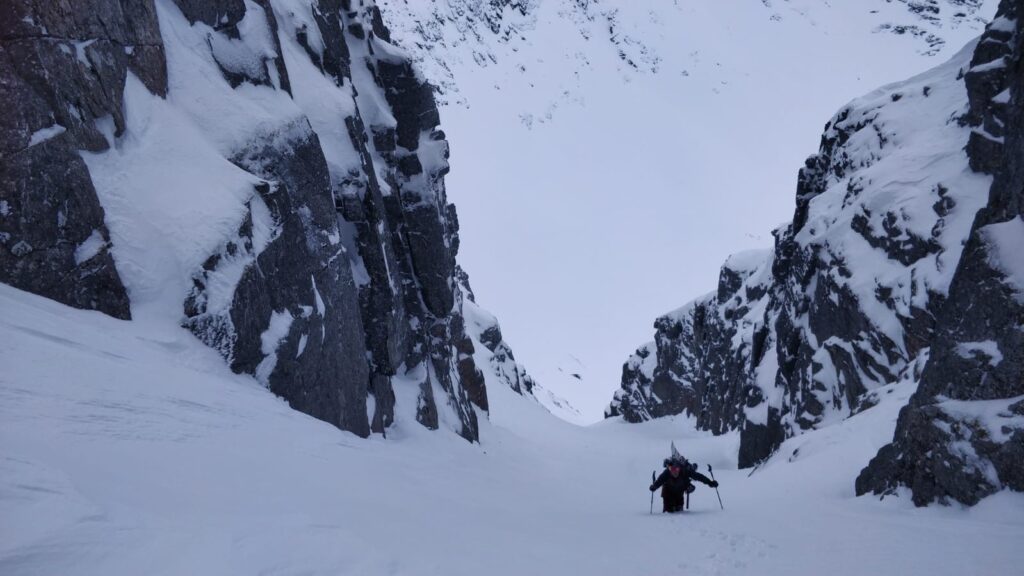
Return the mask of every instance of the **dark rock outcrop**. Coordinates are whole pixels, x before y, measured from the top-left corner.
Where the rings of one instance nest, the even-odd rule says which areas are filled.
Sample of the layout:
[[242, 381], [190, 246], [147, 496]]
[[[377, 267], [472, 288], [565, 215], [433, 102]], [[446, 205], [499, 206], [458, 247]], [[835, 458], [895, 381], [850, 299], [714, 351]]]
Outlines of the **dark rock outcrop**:
[[[473, 344], [465, 333], [457, 265], [458, 223], [453, 206], [447, 203], [443, 178], [448, 171], [448, 146], [443, 133], [437, 129], [440, 121], [429, 84], [418, 75], [408, 60], [396, 57], [395, 48], [385, 42], [386, 32], [377, 7], [367, 7], [352, 13], [344, 28], [349, 36], [351, 54], [364, 60], [360, 75], [365, 69], [388, 108], [385, 114], [367, 108], [379, 101], [360, 94], [358, 114], [347, 121], [348, 134], [360, 158], [359, 169], [339, 178], [336, 196], [344, 219], [353, 226], [361, 268], [370, 280], [359, 289], [374, 385], [375, 409], [373, 420], [382, 426], [395, 418], [391, 379], [413, 373], [420, 380], [417, 419], [428, 428], [438, 428], [437, 393], [458, 421], [457, 431], [469, 440], [478, 437], [478, 425], [472, 405], [487, 410], [486, 392], [472, 359]], [[363, 117], [379, 119], [367, 127]]]
[[[371, 432], [365, 407], [369, 373], [366, 363], [356, 289], [341, 244], [332, 244], [330, 238], [339, 234], [331, 194], [329, 173], [316, 135], [302, 124], [285, 134], [277, 134], [257, 141], [233, 159], [239, 166], [268, 181], [258, 186], [240, 233], [209, 261], [210, 266], [193, 277], [195, 287], [186, 302], [187, 326], [203, 340], [223, 352], [235, 371], [254, 374], [275, 393], [288, 400], [294, 408], [366, 437]], [[232, 296], [230, 307], [212, 313], [207, 309], [209, 276], [218, 274], [219, 268], [236, 266], [239, 259], [249, 261]], [[271, 238], [255, 238], [253, 203], [263, 203], [273, 223]], [[269, 350], [265, 336], [276, 322], [285, 322], [286, 330], [275, 334], [276, 346]]]
[[1020, 251], [1024, 243], [1024, 1], [1006, 0], [979, 45], [966, 76], [971, 113], [964, 119], [973, 130], [967, 149], [973, 169], [994, 174], [988, 205], [979, 212], [952, 282], [948, 299], [939, 312], [931, 353], [916, 393], [900, 414], [893, 443], [883, 447], [856, 480], [857, 493], [889, 494], [902, 485], [910, 488], [916, 505], [955, 500], [970, 505], [1003, 488], [1024, 491], [1024, 354], [1024, 287], [1021, 283], [1024, 261]]
[[[623, 367], [623, 386], [606, 412], [607, 417], [622, 415], [627, 421], [634, 422], [685, 412], [696, 417], [698, 427], [721, 434], [743, 424], [745, 395], [752, 354], [763, 354], [764, 344], [750, 328], [763, 312], [763, 300], [769, 271], [765, 263], [766, 253], [750, 252], [732, 257], [721, 269], [719, 290], [655, 321], [655, 341], [640, 348]], [[739, 342], [735, 348], [721, 349], [721, 342]]]
[[459, 284], [465, 295], [462, 308], [463, 312], [465, 332], [469, 338], [466, 345], [460, 350], [459, 361], [459, 370], [463, 375], [463, 382], [469, 392], [471, 400], [479, 406], [481, 401], [486, 402], [485, 389], [486, 375], [493, 375], [501, 385], [506, 386], [516, 393], [526, 396], [535, 395], [537, 385], [533, 379], [516, 360], [509, 344], [505, 341], [497, 319], [479, 307], [476, 303], [467, 277], [463, 271], [459, 269]]
[[129, 69], [155, 94], [164, 95], [167, 90], [166, 64], [154, 7], [151, 0], [90, 0], [70, 5], [46, 1], [27, 0], [3, 3], [0, 7], [0, 105], [4, 110], [0, 127], [0, 281], [79, 308], [95, 309], [119, 318], [130, 318], [129, 299], [110, 254], [110, 237], [93, 183], [78, 150], [101, 151], [110, 147], [111, 139], [125, 132], [122, 94]]
[[[448, 424], [469, 441], [479, 438], [475, 406], [487, 410], [486, 389], [472, 358], [473, 344], [464, 332], [455, 260], [458, 241], [454, 208], [446, 203], [443, 178], [447, 171], [447, 147], [429, 85], [419, 77], [397, 49], [377, 34], [384, 29], [376, 6], [353, 8], [338, 2], [322, 4], [312, 15], [317, 29], [298, 28], [296, 38], [312, 63], [340, 89], [355, 85], [353, 114], [342, 120], [356, 160], [347, 170], [326, 167], [318, 146], [309, 146], [309, 160], [294, 160], [306, 147], [287, 143], [284, 156], [269, 147], [238, 163], [249, 171], [279, 184], [274, 196], [297, 197], [277, 213], [268, 201], [283, 232], [258, 259], [241, 283], [230, 312], [236, 330], [244, 324], [247, 337], [238, 336], [230, 355], [234, 368], [258, 374], [267, 352], [259, 347], [272, 311], [289, 310], [291, 329], [279, 346], [279, 356], [291, 358], [298, 339], [330, 353], [306, 354], [278, 363], [267, 377], [269, 386], [298, 408], [359, 434], [382, 433], [396, 420], [396, 386], [417, 386], [416, 420], [432, 430], [440, 427], [444, 414], [455, 417]], [[303, 313], [311, 307], [310, 270], [327, 276], [312, 283], [330, 319], [330, 329], [323, 331], [323, 315]], [[322, 246], [303, 257], [303, 236], [316, 235]], [[293, 215], [300, 204], [313, 216], [300, 223]], [[294, 186], [276, 172], [282, 170], [299, 176]], [[332, 237], [344, 238], [340, 245], [323, 244]], [[278, 266], [264, 266], [265, 258], [276, 258]], [[371, 414], [367, 414], [367, 397], [373, 398]], [[368, 126], [363, 117], [377, 119]]]

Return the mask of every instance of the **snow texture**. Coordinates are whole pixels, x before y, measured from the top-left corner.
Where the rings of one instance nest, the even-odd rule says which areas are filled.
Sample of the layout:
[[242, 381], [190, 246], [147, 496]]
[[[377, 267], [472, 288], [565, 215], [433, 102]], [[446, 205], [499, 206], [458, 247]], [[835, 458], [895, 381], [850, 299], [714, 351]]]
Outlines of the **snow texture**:
[[76, 248], [75, 255], [76, 264], [81, 264], [97, 256], [101, 251], [107, 247], [107, 242], [98, 230], [94, 230], [90, 236]]
[[[914, 509], [901, 500], [854, 499], [849, 477], [891, 436], [899, 409], [913, 388], [900, 384], [880, 391], [880, 405], [841, 424], [789, 440], [779, 452], [786, 455], [751, 476], [733, 466], [738, 439], [735, 433], [717, 437], [694, 431], [692, 420], [668, 418], [633, 427], [614, 420], [583, 429], [555, 419], [534, 401], [499, 385], [492, 389], [491, 422], [485, 422], [480, 444], [468, 444], [451, 432], [429, 433], [402, 414], [388, 438], [364, 440], [290, 409], [249, 376], [230, 373], [218, 355], [181, 330], [157, 334], [150, 326], [71, 308], [0, 285], [0, 399], [0, 573], [12, 576], [44, 574], [259, 574], [329, 574], [516, 575], [525, 573], [782, 575], [1014, 574], [1019, 566], [1018, 544], [1024, 536], [1022, 495], [999, 493], [971, 509]], [[714, 492], [700, 485], [684, 515], [649, 515], [648, 477], [668, 454], [671, 441], [704, 472], [712, 465], [726, 510], [720, 510]]]
[[40, 144], [65, 132], [67, 129], [57, 123], [49, 127], [41, 129], [33, 133], [30, 139], [29, 144], [30, 147]]
[[1024, 259], [1021, 255], [1021, 250], [1024, 245], [1024, 216], [1020, 216], [1005, 222], [989, 225], [981, 230], [991, 252], [992, 266], [1005, 274], [1007, 282], [1016, 290], [1018, 302], [1024, 305]]
[[285, 310], [280, 312], [274, 312], [271, 316], [267, 330], [261, 334], [261, 350], [265, 356], [256, 369], [255, 378], [269, 388], [269, 379], [276, 366], [278, 358], [277, 354], [279, 346], [288, 335], [294, 318]]

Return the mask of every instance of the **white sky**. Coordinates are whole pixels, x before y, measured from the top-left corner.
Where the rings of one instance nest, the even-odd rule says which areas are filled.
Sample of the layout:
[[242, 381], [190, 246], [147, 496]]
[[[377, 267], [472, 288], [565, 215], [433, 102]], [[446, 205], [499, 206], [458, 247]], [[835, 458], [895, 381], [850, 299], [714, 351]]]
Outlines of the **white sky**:
[[[505, 44], [486, 36], [481, 40], [459, 41], [454, 30], [447, 30], [448, 48], [436, 48], [460, 88], [441, 112], [452, 151], [449, 197], [458, 207], [462, 229], [460, 261], [469, 274], [479, 303], [497, 316], [517, 358], [542, 384], [570, 400], [589, 422], [598, 419], [619, 384], [622, 364], [637, 346], [652, 339], [654, 318], [716, 288], [719, 268], [728, 255], [743, 249], [771, 247], [771, 229], [791, 219], [797, 171], [817, 148], [824, 123], [845, 103], [888, 82], [902, 80], [946, 60], [982, 29], [977, 21], [937, 31], [948, 41], [938, 55], [926, 56], [924, 39], [874, 31], [883, 23], [922, 24], [901, 5], [875, 0], [826, 3], [794, 0], [773, 8], [747, 0], [704, 2], [620, 2], [616, 32], [639, 71], [622, 62], [609, 38], [607, 20], [575, 23], [560, 0], [543, 1], [519, 39]], [[381, 2], [399, 40], [411, 37], [389, 2]], [[473, 51], [494, 55], [498, 63], [482, 67], [474, 61]], [[583, 373], [582, 381], [560, 374], [559, 367]], [[428, 60], [423, 69], [435, 82], [440, 74]], [[989, 0], [981, 15], [990, 18], [997, 2]], [[425, 4], [404, 9], [414, 12], [431, 9]]]

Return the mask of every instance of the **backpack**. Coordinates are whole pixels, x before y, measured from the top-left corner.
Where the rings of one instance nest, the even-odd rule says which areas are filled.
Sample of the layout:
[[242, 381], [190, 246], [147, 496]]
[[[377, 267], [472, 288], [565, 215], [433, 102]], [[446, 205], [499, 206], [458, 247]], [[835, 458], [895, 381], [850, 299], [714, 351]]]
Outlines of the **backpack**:
[[676, 464], [685, 471], [691, 473], [696, 471], [698, 467], [696, 463], [692, 463], [680, 454], [672, 441], [671, 448], [671, 457], [664, 460], [664, 467], [667, 467], [671, 464]]

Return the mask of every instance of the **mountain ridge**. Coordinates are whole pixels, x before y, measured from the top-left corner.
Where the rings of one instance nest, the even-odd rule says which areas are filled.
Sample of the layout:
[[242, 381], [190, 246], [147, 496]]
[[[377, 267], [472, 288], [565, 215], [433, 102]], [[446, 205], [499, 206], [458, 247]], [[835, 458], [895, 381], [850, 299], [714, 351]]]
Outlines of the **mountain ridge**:
[[[730, 430], [740, 430], [739, 466], [748, 467], [765, 462], [785, 439], [870, 409], [878, 401], [874, 392], [889, 383], [908, 379], [925, 383], [910, 405], [927, 409], [927, 390], [965, 369], [949, 367], [948, 343], [939, 357], [929, 360], [936, 342], [948, 342], [951, 325], [973, 326], [974, 340], [983, 339], [984, 326], [998, 326], [993, 307], [971, 307], [960, 268], [982, 275], [993, 290], [976, 298], [1003, 300], [1013, 293], [1013, 272], [983, 272], [991, 258], [978, 234], [986, 220], [1012, 225], [1020, 191], [1014, 185], [1020, 157], [1002, 153], [1003, 134], [1017, 113], [1016, 90], [1006, 79], [1018, 61], [1016, 3], [1007, 1], [984, 36], [948, 63], [907, 81], [883, 87], [845, 106], [826, 127], [819, 153], [810, 157], [799, 174], [793, 223], [775, 231], [776, 247], [759, 262], [756, 257], [722, 266], [717, 292], [656, 320], [656, 342], [642, 346], [623, 368], [622, 386], [605, 415], [635, 422], [670, 414], [693, 414], [699, 427], [720, 434]], [[936, 414], [908, 406], [897, 433], [897, 442], [915, 446], [915, 452], [900, 451], [900, 472], [884, 464], [900, 448], [886, 448], [857, 482], [858, 492], [892, 493], [901, 484], [912, 486], [915, 504], [954, 499], [970, 504], [1003, 487], [1021, 490], [1014, 474], [1024, 463], [1018, 457], [1013, 410], [1004, 415], [1002, 440], [989, 441], [976, 457], [936, 456], [930, 469], [981, 469], [998, 459], [1000, 474], [985, 474], [982, 480], [927, 480], [938, 472], [914, 472], [914, 459], [949, 441], [933, 436], [930, 418], [910, 424], [911, 413]], [[973, 380], [945, 384], [954, 399], [1014, 398], [1020, 391], [1012, 383], [992, 391], [984, 361], [974, 365]], [[1001, 381], [1019, 382], [1020, 363], [981, 344], [977, 358], [996, 358]], [[1000, 346], [1015, 350], [1011, 329]], [[1010, 129], [1006, 136], [1014, 152], [1016, 134]], [[1011, 295], [1003, 309], [1014, 310]]]

